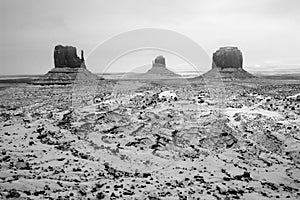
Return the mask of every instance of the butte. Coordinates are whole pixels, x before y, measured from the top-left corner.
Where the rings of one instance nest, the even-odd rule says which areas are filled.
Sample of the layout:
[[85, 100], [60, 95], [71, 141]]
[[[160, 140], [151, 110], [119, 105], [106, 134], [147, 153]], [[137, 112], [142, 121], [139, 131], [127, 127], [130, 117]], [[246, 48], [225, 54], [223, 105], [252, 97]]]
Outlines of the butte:
[[180, 78], [180, 75], [177, 74], [170, 70], [166, 67], [166, 59], [162, 56], [157, 56], [152, 62], [152, 66], [146, 73], [131, 75], [126, 77], [126, 78], [133, 79], [156, 80], [163, 79], [175, 79]]
[[74, 83], [77, 79], [88, 80], [94, 80], [103, 79], [90, 72], [86, 67], [85, 63], [83, 50], [81, 50], [81, 59], [77, 55], [76, 47], [68, 46], [57, 45], [54, 49], [54, 68], [50, 70], [47, 74], [38, 79], [33, 81], [32, 84], [39, 85], [65, 85]]
[[243, 68], [243, 59], [242, 52], [236, 47], [222, 47], [214, 53], [212, 58], [213, 60], [212, 65], [212, 69], [201, 76], [208, 79], [216, 79], [220, 78], [225, 79], [240, 79], [253, 78], [254, 76], [245, 70]]

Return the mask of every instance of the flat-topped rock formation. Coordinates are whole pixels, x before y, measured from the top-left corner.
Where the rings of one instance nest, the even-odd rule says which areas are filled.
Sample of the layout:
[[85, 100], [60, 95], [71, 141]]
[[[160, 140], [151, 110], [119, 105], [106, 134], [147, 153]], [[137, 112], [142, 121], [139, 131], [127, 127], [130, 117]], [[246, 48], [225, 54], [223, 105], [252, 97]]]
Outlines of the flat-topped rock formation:
[[239, 79], [250, 78], [254, 77], [254, 76], [243, 69], [243, 61], [242, 52], [236, 47], [222, 47], [213, 54], [213, 58], [212, 69], [203, 75], [203, 77], [213, 79], [217, 78], [230, 79]]
[[152, 67], [146, 73], [130, 75], [124, 77], [126, 78], [139, 79], [170, 79], [179, 78], [180, 76], [167, 68], [165, 58], [162, 56], [157, 56], [152, 63]]
[[166, 65], [165, 58], [162, 56], [157, 56], [153, 62], [151, 63], [153, 63], [153, 67], [156, 66], [166, 67]]
[[83, 50], [81, 50], [81, 58], [78, 57], [77, 54], [76, 48], [71, 46], [67, 46], [57, 45], [54, 50], [54, 64], [55, 68], [64, 68], [68, 67], [73, 68], [77, 68], [81, 67], [86, 68], [84, 60]]
[[163, 56], [159, 56], [155, 58], [155, 59], [152, 63], [152, 68], [147, 71], [146, 74], [152, 75], [153, 74], [161, 76], [176, 76], [174, 77], [178, 76], [178, 75], [168, 69], [167, 70], [165, 59]]
[[77, 55], [76, 47], [68, 46], [57, 45], [54, 49], [54, 68], [49, 71], [49, 72], [39, 79], [33, 81], [32, 84], [43, 85], [51, 85], [56, 84], [63, 85], [75, 83], [73, 82], [80, 77], [80, 79], [84, 79], [88, 80], [93, 79], [99, 79], [99, 76], [95, 75], [88, 70], [86, 68], [84, 57], [84, 53], [81, 49], [81, 59]]

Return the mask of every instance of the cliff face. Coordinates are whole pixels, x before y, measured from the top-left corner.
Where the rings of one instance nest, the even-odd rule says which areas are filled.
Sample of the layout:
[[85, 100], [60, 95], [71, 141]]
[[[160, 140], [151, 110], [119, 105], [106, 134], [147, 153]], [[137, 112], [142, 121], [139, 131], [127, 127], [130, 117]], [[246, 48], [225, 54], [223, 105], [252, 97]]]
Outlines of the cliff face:
[[222, 69], [227, 68], [242, 68], [243, 62], [242, 52], [236, 47], [221, 47], [220, 49], [216, 51], [213, 55], [213, 61], [212, 66], [213, 68], [217, 67]]
[[67, 67], [74, 68], [85, 67], [85, 65], [83, 55], [83, 51], [81, 51], [81, 58], [78, 57], [76, 48], [71, 46], [67, 46], [57, 45], [54, 49], [54, 66], [57, 68], [62, 68]]
[[166, 65], [165, 58], [162, 56], [157, 56], [153, 62], [152, 67], [166, 67]]
[[204, 78], [212, 79], [216, 79], [220, 78], [225, 79], [238, 79], [253, 78], [254, 76], [245, 70], [243, 68], [243, 59], [242, 52], [236, 47], [222, 47], [214, 53], [212, 58], [213, 62], [212, 65], [212, 69], [203, 75]]

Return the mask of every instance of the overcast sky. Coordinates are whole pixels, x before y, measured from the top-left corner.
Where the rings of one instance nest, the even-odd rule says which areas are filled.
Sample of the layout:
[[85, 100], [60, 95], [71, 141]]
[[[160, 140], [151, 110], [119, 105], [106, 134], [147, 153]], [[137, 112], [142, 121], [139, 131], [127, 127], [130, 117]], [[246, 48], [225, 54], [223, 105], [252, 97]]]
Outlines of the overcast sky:
[[[123, 32], [146, 27], [168, 29], [185, 35], [196, 42], [210, 55], [221, 46], [233, 45], [239, 47], [243, 51], [245, 68], [269, 66], [300, 66], [300, 0], [197, 0], [193, 1], [175, 0], [111, 0], [107, 1], [95, 0], [80, 1], [74, 0], [65, 1], [61, 0], [0, 0], [1, 4], [0, 12], [1, 20], [0, 43], [1, 69], [0, 74], [44, 74], [53, 67], [53, 49], [56, 44], [71, 45], [76, 46], [77, 50], [84, 49], [87, 56], [100, 43], [115, 35]], [[154, 54], [147, 52], [144, 56], [140, 53], [135, 56], [144, 58], [143, 62], [151, 63]], [[87, 66], [92, 72], [99, 72], [96, 66]], [[133, 62], [132, 66], [128, 65], [128, 69], [139, 66]], [[174, 64], [174, 68], [183, 69], [178, 65]]]

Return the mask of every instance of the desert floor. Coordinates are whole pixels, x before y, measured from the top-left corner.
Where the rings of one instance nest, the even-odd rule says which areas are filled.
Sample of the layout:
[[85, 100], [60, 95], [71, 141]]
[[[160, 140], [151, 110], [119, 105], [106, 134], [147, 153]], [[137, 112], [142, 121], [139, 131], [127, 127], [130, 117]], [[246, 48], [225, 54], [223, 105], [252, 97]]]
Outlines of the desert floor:
[[97, 83], [77, 83], [71, 86], [35, 86], [27, 84], [15, 84], [8, 87], [0, 87], [0, 198], [33, 199], [201, 199], [300, 199], [300, 102], [294, 95], [300, 94], [300, 81], [288, 81], [255, 79], [251, 80], [226, 82], [173, 80], [163, 81], [101, 81]]

